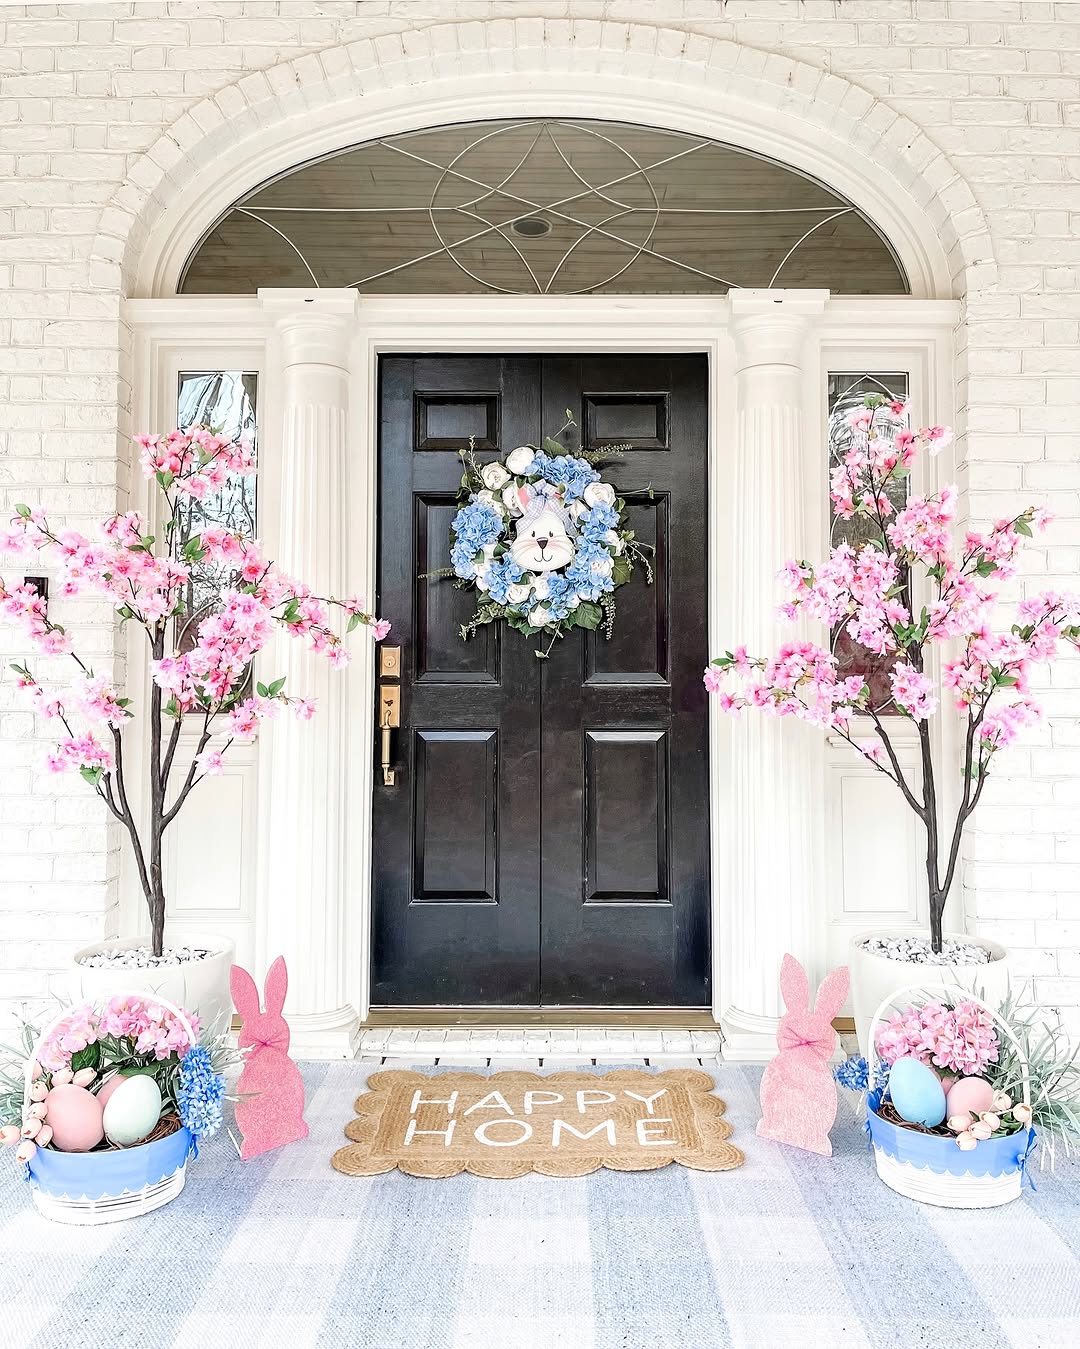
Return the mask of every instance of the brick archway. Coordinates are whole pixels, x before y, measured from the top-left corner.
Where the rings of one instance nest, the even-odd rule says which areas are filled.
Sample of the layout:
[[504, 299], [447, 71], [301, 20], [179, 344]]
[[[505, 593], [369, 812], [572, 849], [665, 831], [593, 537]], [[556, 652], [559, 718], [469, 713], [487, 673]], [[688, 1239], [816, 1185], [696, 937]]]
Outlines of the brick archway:
[[973, 192], [948, 158], [917, 125], [855, 84], [806, 64], [720, 39], [642, 24], [522, 18], [438, 25], [327, 48], [241, 78], [185, 112], [133, 166], [127, 179], [102, 212], [90, 262], [97, 282], [129, 296], [171, 295], [184, 254], [210, 222], [242, 192], [301, 160], [385, 133], [483, 116], [540, 114], [550, 109], [613, 116], [712, 135], [805, 169], [841, 191], [873, 218], [902, 256], [917, 297], [958, 296], [992, 285], [997, 275], [989, 232]]

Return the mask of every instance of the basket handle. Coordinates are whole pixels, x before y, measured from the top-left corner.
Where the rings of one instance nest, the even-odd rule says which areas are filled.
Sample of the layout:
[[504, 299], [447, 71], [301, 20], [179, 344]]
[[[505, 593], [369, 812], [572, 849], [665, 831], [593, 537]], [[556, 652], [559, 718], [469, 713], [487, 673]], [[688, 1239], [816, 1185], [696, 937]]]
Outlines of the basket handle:
[[962, 1000], [976, 1002], [990, 1014], [998, 1027], [1012, 1043], [1021, 1067], [1021, 1075], [1024, 1105], [1031, 1106], [1029, 1065], [1022, 1046], [1016, 1034], [996, 1009], [968, 989], [959, 984], [944, 984], [931, 991], [920, 985], [909, 985], [892, 992], [880, 1003], [871, 1020], [869, 1030], [868, 1091], [872, 1091], [875, 1087], [877, 1058], [876, 1035], [880, 1024], [884, 1019], [884, 1013], [900, 999], [912, 994], [943, 993], [953, 995], [960, 994]]
[[[33, 1063], [38, 1061], [38, 1056], [49, 1035], [78, 1008], [84, 1006], [94, 1007], [95, 1003], [91, 1000], [61, 1009], [41, 1031], [24, 1065], [24, 1100], [28, 1103], [31, 1083], [30, 1070]], [[199, 1042], [186, 1012], [168, 999], [159, 995], [150, 995], [144, 990], [121, 990], [108, 995], [109, 1001], [114, 997], [135, 997], [141, 1000], [163, 1008], [177, 1017], [186, 1031], [191, 1046]]]

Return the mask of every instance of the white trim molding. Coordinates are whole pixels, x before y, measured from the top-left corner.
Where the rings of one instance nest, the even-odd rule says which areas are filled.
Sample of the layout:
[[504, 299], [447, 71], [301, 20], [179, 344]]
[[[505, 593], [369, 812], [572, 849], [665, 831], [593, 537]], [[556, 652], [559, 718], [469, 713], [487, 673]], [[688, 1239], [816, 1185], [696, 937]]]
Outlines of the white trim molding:
[[[307, 725], [286, 714], [269, 728], [259, 765], [265, 846], [259, 848], [261, 904], [256, 916], [256, 961], [262, 969], [280, 952], [286, 952], [290, 978], [287, 1006], [295, 1052], [302, 1057], [313, 1050], [350, 1058], [355, 1048], [356, 1014], [347, 997], [343, 943], [344, 913], [348, 898], [344, 867], [346, 757], [343, 752], [347, 713], [345, 681], [299, 640], [281, 636], [274, 654], [290, 695], [314, 698], [319, 715]], [[259, 302], [273, 321], [275, 339], [269, 376], [280, 388], [278, 536], [277, 559], [285, 571], [302, 579], [316, 595], [344, 597], [347, 592], [346, 541], [349, 523], [345, 495], [348, 449], [349, 357], [359, 300], [354, 290], [260, 291]]]
[[[203, 366], [227, 330], [250, 369], [252, 349], [261, 351], [259, 518], [266, 553], [303, 570], [304, 579], [376, 596], [378, 359], [384, 352], [558, 351], [705, 352], [709, 362], [709, 639], [713, 652], [747, 639], [770, 643], [777, 559], [764, 555], [764, 530], [784, 553], [799, 551], [793, 530], [815, 556], [828, 541], [823, 370], [854, 365], [913, 369], [920, 401], [942, 396], [960, 306], [953, 301], [836, 297], [798, 292], [733, 293], [729, 298], [689, 296], [500, 297], [359, 297], [350, 292], [264, 291], [258, 299], [194, 297], [126, 302], [125, 318], [138, 335], [136, 372], [137, 404], [139, 418], [163, 426], [175, 412], [167, 403], [178, 365]], [[259, 745], [256, 856], [263, 859], [255, 894], [257, 964], [284, 950], [293, 982], [290, 1005], [295, 1041], [307, 1056], [349, 1055], [370, 1005], [371, 803], [374, 726], [374, 656], [355, 642], [354, 661], [343, 676], [318, 667], [289, 675], [322, 704], [315, 720], [286, 741], [282, 722]], [[747, 872], [747, 817], [729, 771], [733, 762], [752, 767], [734, 725], [714, 706], [710, 717], [713, 977], [713, 1015], [726, 1031], [728, 1057], [764, 1058], [774, 1051], [778, 954], [794, 947], [818, 977], [835, 957], [827, 945], [836, 922], [835, 869], [821, 860], [835, 844], [832, 806], [819, 815], [792, 787], [790, 801], [772, 779], [762, 795], [784, 805], [789, 820], [768, 834], [770, 852], [789, 849], [782, 897]], [[818, 743], [782, 760], [808, 791], [818, 781], [827, 797], [837, 784], [822, 768], [827, 747]], [[779, 402], [785, 407], [780, 432], [763, 437], [750, 411]], [[769, 465], [776, 500], [762, 503], [755, 476]], [[332, 861], [312, 871], [310, 831]], [[313, 402], [328, 409], [326, 416], [297, 416]], [[770, 828], [759, 800], [754, 829]], [[336, 531], [342, 551], [318, 545]], [[315, 681], [332, 674], [339, 687], [316, 688]]]
[[[821, 820], [824, 780], [821, 737], [795, 718], [742, 717], [733, 728], [728, 763], [732, 817], [730, 885], [722, 955], [726, 993], [722, 1018], [730, 1057], [761, 1057], [761, 1036], [771, 1040], [782, 1011], [777, 975], [784, 953], [793, 953], [804, 965], [819, 968], [825, 908], [821, 888], [823, 842]], [[804, 441], [803, 374], [810, 338], [826, 307], [828, 291], [731, 291], [731, 333], [735, 350], [737, 417], [732, 486], [738, 512], [731, 542], [736, 635], [754, 653], [770, 653], [802, 633], [776, 621], [777, 574], [786, 558], [808, 556], [808, 492], [818, 458]]]
[[959, 295], [992, 284], [996, 270], [990, 236], [980, 204], [960, 171], [917, 125], [855, 83], [803, 62], [720, 39], [650, 24], [523, 18], [438, 24], [305, 54], [228, 84], [183, 114], [146, 153], [133, 159], [128, 179], [104, 208], [90, 258], [96, 273], [134, 296], [171, 295], [189, 251], [211, 224], [242, 194], [305, 161], [385, 135], [458, 122], [508, 117], [563, 116], [617, 120], [702, 135], [774, 158], [830, 185], [864, 211], [897, 250], [917, 298]]

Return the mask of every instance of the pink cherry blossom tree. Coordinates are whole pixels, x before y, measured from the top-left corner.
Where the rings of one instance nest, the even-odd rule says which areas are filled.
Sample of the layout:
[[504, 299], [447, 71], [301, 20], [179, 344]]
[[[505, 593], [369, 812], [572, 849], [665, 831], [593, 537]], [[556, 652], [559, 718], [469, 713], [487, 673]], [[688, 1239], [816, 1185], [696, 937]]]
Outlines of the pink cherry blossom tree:
[[[0, 533], [0, 550], [26, 556], [40, 553], [59, 571], [59, 594], [104, 596], [125, 623], [143, 628], [150, 671], [148, 813], [142, 829], [135, 816], [125, 764], [125, 734], [137, 719], [132, 700], [75, 651], [70, 633], [49, 618], [44, 600], [30, 584], [0, 585], [0, 615], [17, 625], [40, 654], [70, 662], [70, 680], [60, 687], [40, 682], [24, 663], [11, 666], [37, 712], [59, 724], [58, 740], [45, 765], [55, 773], [77, 770], [126, 830], [150, 916], [153, 954], [163, 952], [165, 905], [162, 859], [163, 837], [195, 787], [206, 777], [221, 774], [224, 757], [234, 743], [253, 740], [261, 722], [288, 708], [304, 721], [314, 715], [314, 702], [286, 688], [283, 677], [250, 687], [251, 664], [277, 630], [303, 641], [337, 668], [348, 664], [349, 652], [330, 622], [333, 609], [344, 612], [346, 633], [363, 624], [381, 641], [391, 626], [365, 610], [359, 598], [321, 597], [263, 557], [256, 539], [212, 525], [194, 534], [181, 526], [185, 506], [222, 489], [228, 474], [250, 475], [255, 469], [252, 448], [196, 427], [159, 436], [137, 436], [143, 471], [160, 493], [161, 535], [155, 536], [138, 512], [129, 512], [104, 520], [97, 539], [51, 525], [44, 511], [19, 504], [9, 528]], [[201, 616], [192, 612], [192, 571], [202, 563], [220, 565], [228, 579], [217, 603]], [[183, 727], [195, 723], [198, 741], [188, 763], [177, 763]]]
[[[1020, 601], [1008, 632], [990, 627], [999, 582], [1013, 576], [1021, 538], [1050, 523], [1047, 510], [1028, 508], [982, 532], [969, 531], [960, 543], [955, 536], [957, 489], [951, 485], [928, 497], [914, 496], [897, 512], [888, 488], [908, 474], [919, 453], [939, 451], [952, 437], [945, 427], [908, 430], [906, 404], [870, 394], [849, 414], [850, 444], [831, 477], [831, 499], [840, 518], [862, 517], [870, 538], [856, 549], [846, 543], [833, 548], [828, 561], [816, 568], [806, 561], [788, 562], [781, 573], [793, 596], [780, 610], [786, 619], [807, 618], [848, 637], [865, 650], [890, 658], [891, 702], [896, 713], [916, 726], [920, 748], [920, 783], [907, 780], [890, 735], [885, 709], [862, 676], [841, 677], [835, 655], [814, 642], [784, 644], [774, 657], [750, 656], [742, 646], [714, 660], [705, 671], [705, 684], [730, 714], [752, 708], [774, 716], [793, 716], [840, 736], [894, 783], [925, 828], [932, 948], [941, 952], [943, 910], [955, 878], [964, 828], [980, 801], [994, 756], [1041, 715], [1029, 691], [1032, 662], [1052, 660], [1062, 643], [1080, 644], [1080, 598], [1048, 591]], [[955, 816], [943, 820], [929, 722], [944, 698], [951, 699], [963, 720], [962, 782]], [[860, 738], [855, 718], [867, 718], [877, 735]]]

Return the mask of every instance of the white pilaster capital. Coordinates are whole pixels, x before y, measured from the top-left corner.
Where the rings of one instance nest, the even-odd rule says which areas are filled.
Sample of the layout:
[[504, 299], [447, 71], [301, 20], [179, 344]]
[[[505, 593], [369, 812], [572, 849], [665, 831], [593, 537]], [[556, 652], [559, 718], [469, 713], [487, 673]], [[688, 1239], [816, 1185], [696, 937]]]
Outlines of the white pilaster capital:
[[830, 292], [825, 290], [771, 289], [736, 289], [729, 291], [731, 330], [735, 345], [737, 374], [751, 367], [770, 366], [800, 366], [803, 344], [814, 319], [823, 314]]
[[275, 328], [282, 340], [282, 355], [285, 368], [298, 365], [327, 365], [343, 370], [347, 368], [349, 342], [359, 308], [359, 294], [355, 288], [276, 288], [260, 287], [257, 293], [259, 305], [274, 320]]

